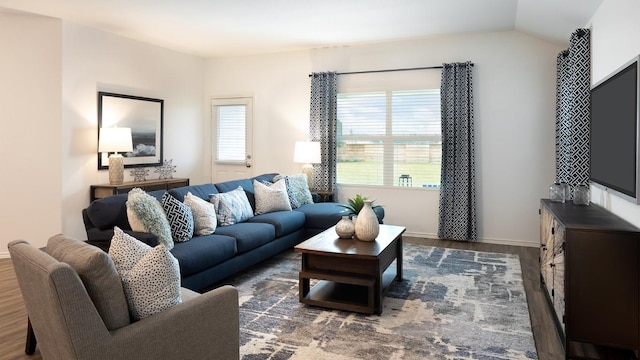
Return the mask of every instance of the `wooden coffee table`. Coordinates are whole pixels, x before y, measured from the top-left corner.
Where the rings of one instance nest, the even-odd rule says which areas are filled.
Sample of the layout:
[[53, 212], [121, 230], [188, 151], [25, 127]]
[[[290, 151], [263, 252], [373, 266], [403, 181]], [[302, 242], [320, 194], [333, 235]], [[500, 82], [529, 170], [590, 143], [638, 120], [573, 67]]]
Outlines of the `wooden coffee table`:
[[[299, 274], [299, 298], [302, 303], [334, 309], [371, 314], [381, 314], [384, 295], [393, 282], [402, 280], [402, 234], [407, 230], [403, 226], [380, 225], [380, 231], [376, 241], [368, 242], [352, 239], [339, 239], [334, 226], [294, 247], [294, 249], [302, 254], [302, 268]], [[319, 280], [311, 287], [311, 279]], [[395, 261], [397, 266], [389, 267]]]

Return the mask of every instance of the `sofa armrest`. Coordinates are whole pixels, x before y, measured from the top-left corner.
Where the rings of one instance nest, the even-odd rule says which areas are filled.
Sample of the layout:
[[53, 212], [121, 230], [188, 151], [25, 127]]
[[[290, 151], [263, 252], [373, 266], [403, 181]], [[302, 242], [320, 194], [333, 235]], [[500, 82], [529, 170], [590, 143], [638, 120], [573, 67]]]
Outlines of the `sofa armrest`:
[[200, 359], [204, 358], [219, 359], [239, 359], [239, 305], [237, 288], [226, 285], [179, 304], [170, 309], [139, 321], [112, 332], [112, 339], [104, 346], [105, 358], [137, 359], [141, 358], [174, 359]]

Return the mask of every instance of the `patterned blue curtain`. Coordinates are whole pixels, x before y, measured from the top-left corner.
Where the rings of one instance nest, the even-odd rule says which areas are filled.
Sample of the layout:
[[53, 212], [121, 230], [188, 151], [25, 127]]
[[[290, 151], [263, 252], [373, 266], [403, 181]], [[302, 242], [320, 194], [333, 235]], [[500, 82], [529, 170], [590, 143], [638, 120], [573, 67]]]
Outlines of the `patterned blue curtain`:
[[568, 50], [560, 52], [557, 58], [556, 118], [556, 181], [568, 183], [573, 191], [578, 184], [589, 184], [590, 162], [589, 142], [590, 138], [590, 88], [591, 84], [590, 73], [590, 29], [578, 29], [572, 33]]
[[474, 123], [472, 84], [472, 72], [473, 66], [472, 62], [461, 63], [443, 64], [441, 83], [442, 149], [441, 184], [439, 210], [439, 225], [438, 234], [439, 238], [466, 241], [472, 241], [477, 240], [476, 220], [475, 189]]
[[321, 145], [321, 164], [314, 164], [314, 181], [316, 190], [325, 190], [334, 191], [336, 188], [336, 161], [337, 157], [336, 140], [337, 96], [337, 72], [324, 72], [322, 73], [312, 73], [311, 78], [310, 128], [310, 141], [318, 141]]

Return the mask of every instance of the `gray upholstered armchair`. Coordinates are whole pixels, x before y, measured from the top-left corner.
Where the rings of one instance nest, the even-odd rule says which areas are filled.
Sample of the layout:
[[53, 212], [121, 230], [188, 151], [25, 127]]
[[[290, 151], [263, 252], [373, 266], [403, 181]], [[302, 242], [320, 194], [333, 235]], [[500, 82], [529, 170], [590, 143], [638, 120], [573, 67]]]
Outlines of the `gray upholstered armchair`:
[[[59, 235], [50, 239], [45, 252], [21, 240], [11, 242], [8, 247], [29, 317], [43, 359], [239, 359], [239, 311], [237, 290], [229, 285], [201, 294], [182, 288], [183, 302], [169, 309], [136, 322], [130, 322], [126, 300], [113, 263], [107, 254], [97, 248], [80, 241]], [[57, 246], [57, 251], [48, 251]]]

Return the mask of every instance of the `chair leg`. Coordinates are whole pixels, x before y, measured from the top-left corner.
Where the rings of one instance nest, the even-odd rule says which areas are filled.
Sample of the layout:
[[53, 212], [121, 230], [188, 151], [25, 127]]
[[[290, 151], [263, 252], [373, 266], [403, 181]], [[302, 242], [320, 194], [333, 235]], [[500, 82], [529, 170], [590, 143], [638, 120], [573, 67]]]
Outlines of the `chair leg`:
[[28, 319], [28, 326], [26, 340], [25, 352], [27, 355], [31, 355], [35, 353], [36, 345], [37, 341], [31, 324], [30, 319]]

